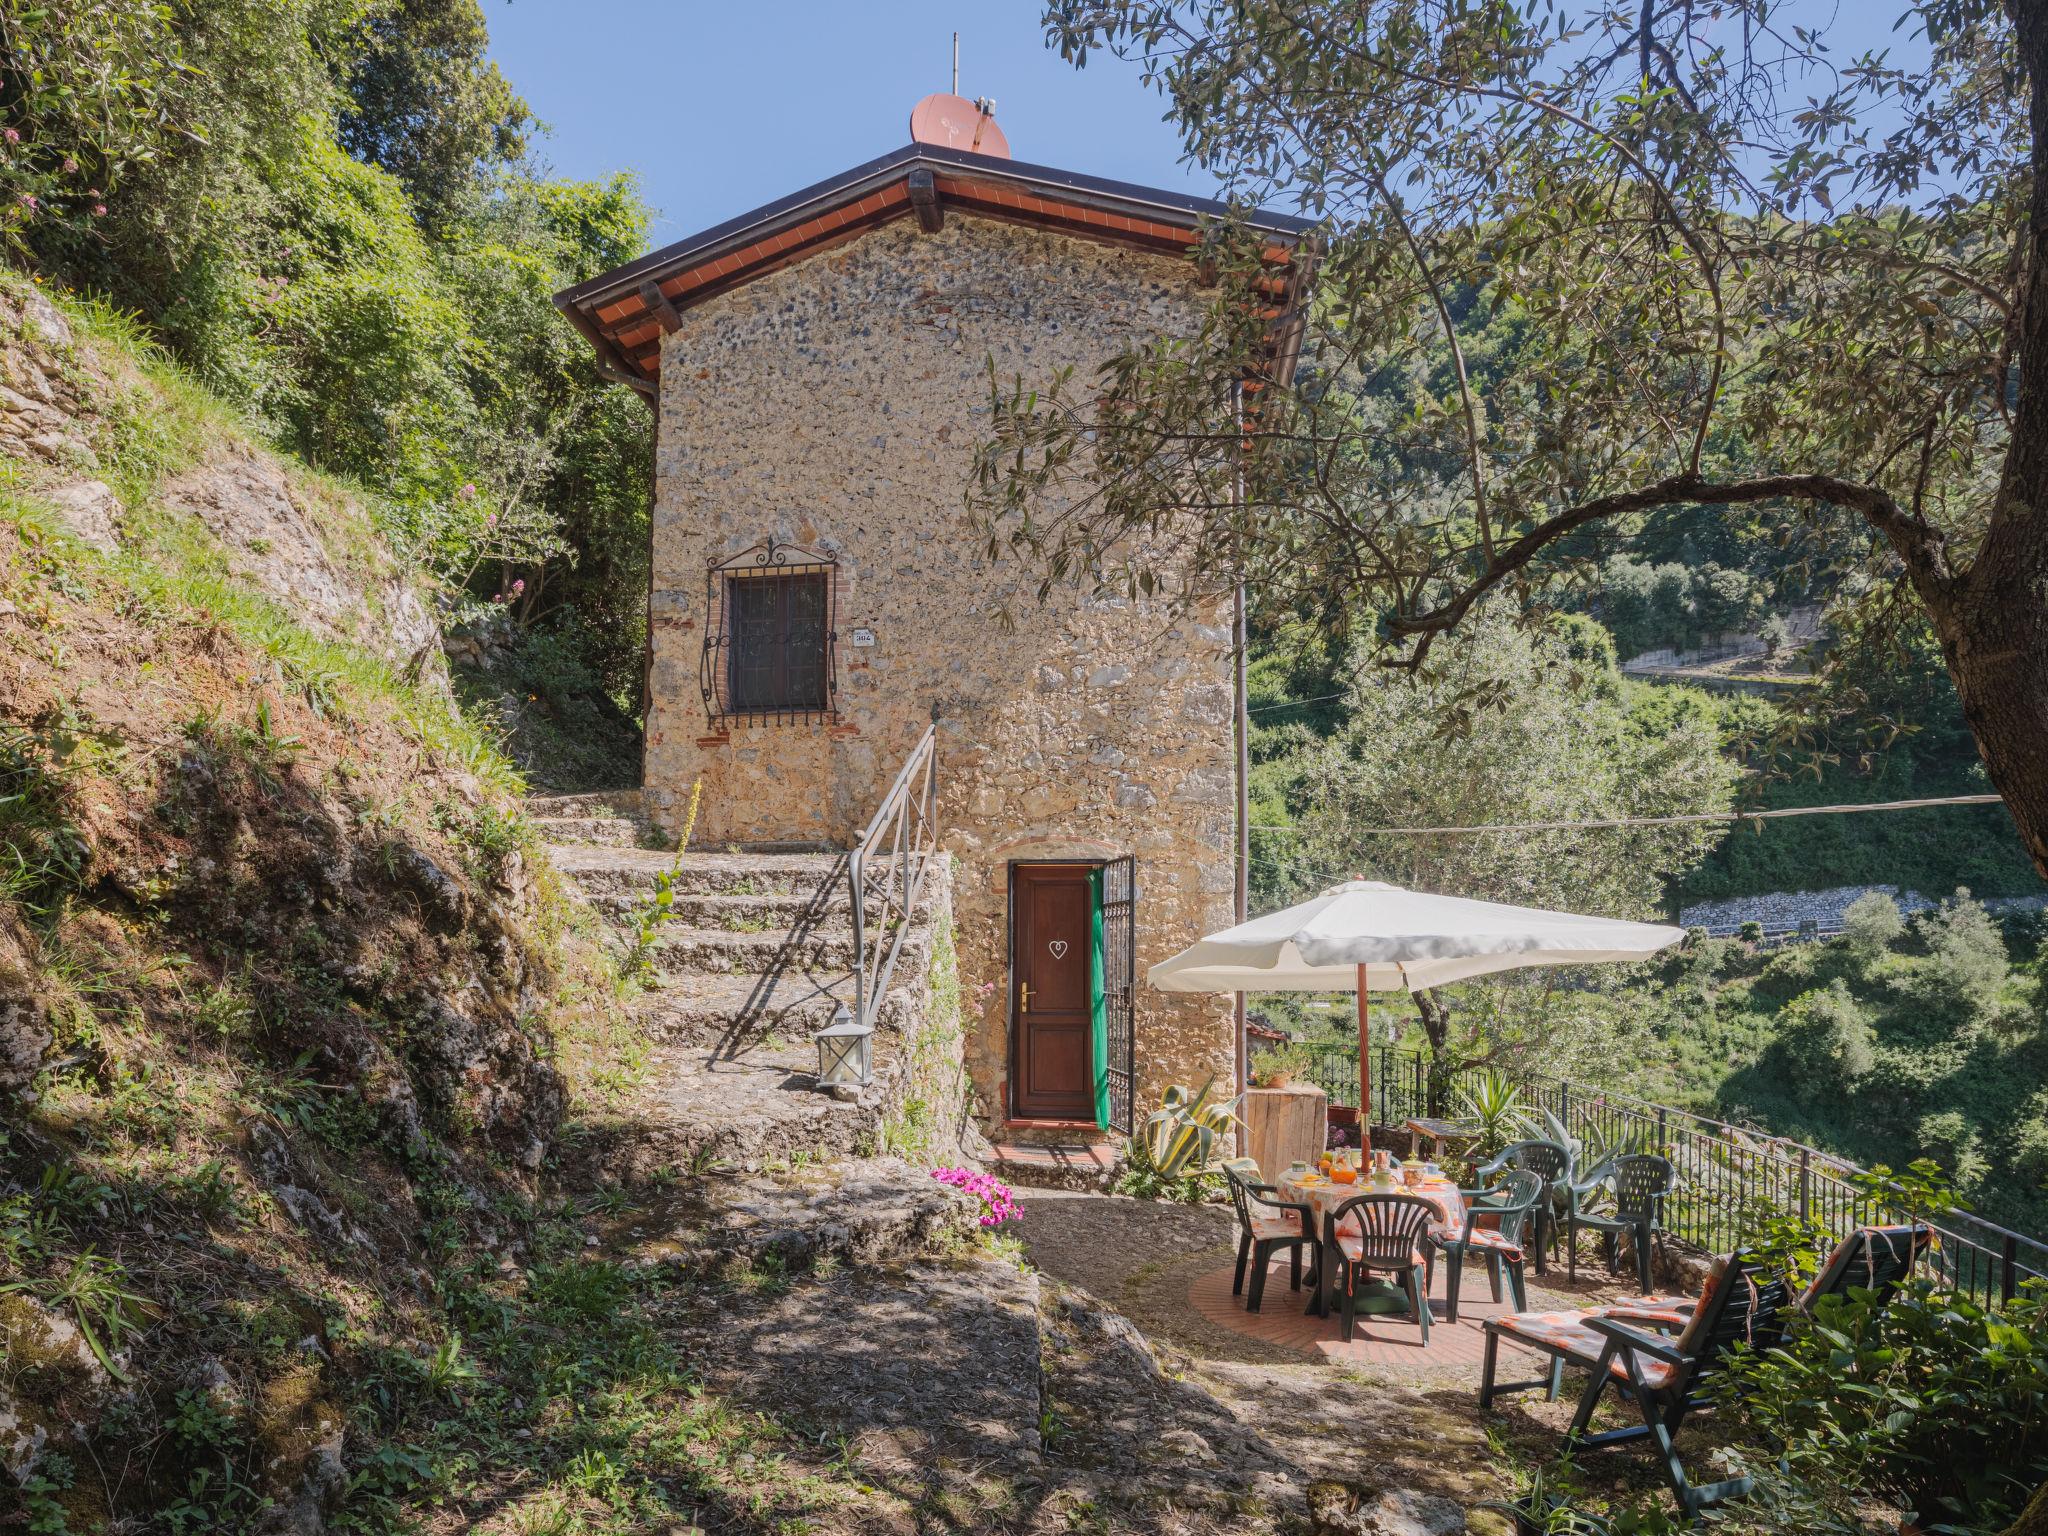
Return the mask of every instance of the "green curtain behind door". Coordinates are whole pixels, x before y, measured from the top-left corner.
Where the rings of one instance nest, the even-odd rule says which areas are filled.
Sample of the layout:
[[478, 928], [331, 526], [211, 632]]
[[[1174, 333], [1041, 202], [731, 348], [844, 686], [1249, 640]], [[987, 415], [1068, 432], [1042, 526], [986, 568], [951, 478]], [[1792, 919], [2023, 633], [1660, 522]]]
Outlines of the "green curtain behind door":
[[1090, 979], [1092, 1080], [1096, 1124], [1106, 1128], [1109, 1123], [1108, 1045], [1107, 1038], [1104, 952], [1103, 877], [1101, 867], [1090, 871]]

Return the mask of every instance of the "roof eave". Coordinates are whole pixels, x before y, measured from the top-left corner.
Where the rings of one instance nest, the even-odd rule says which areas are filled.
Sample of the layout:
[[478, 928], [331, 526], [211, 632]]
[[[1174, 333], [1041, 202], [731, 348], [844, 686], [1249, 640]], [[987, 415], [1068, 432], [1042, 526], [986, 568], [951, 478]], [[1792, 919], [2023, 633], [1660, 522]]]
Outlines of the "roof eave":
[[[1089, 238], [1156, 251], [1177, 250], [1181, 232], [1192, 246], [1204, 220], [1233, 219], [1290, 252], [1287, 313], [1277, 332], [1270, 377], [1283, 381], [1292, 374], [1300, 337], [1298, 300], [1313, 253], [1314, 222], [1288, 215], [1238, 208], [1217, 201], [915, 142], [556, 293], [555, 304], [597, 352], [602, 372], [649, 395], [658, 376], [659, 337], [649, 363], [645, 339], [625, 340], [648, 327], [644, 289], [680, 279], [683, 285], [671, 298], [684, 308], [907, 213], [900, 189], [918, 169], [997, 187], [1012, 186], [1018, 196], [1072, 208], [1094, 228], [1064, 225], [1056, 214], [1027, 216], [990, 205], [961, 209], [968, 216], [1024, 218]], [[788, 256], [749, 263], [745, 254], [787, 236], [797, 237]], [[636, 302], [643, 306], [605, 320], [600, 311]], [[717, 264], [737, 257], [739, 262], [722, 274]]]

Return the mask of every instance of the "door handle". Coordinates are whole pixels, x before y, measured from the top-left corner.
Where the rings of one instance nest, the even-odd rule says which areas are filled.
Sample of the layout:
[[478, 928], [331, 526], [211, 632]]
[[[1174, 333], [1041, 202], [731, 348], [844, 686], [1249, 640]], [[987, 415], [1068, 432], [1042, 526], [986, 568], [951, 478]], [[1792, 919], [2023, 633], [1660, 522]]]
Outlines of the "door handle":
[[1031, 989], [1029, 983], [1025, 981], [1020, 983], [1019, 1013], [1028, 1011], [1029, 1003], [1029, 997]]

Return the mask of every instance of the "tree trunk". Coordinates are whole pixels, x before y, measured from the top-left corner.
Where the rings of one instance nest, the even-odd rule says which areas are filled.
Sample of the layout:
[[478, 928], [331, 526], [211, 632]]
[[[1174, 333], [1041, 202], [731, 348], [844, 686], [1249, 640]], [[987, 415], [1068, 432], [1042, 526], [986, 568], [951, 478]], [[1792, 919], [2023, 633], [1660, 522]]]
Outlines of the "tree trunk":
[[1451, 1010], [1433, 988], [1413, 995], [1432, 1052], [1427, 1066], [1425, 1114], [1439, 1118], [1446, 1114], [1451, 1083], [1452, 1064], [1448, 1050]]
[[2033, 174], [2022, 258], [2019, 303], [2011, 338], [2018, 379], [2008, 450], [1985, 538], [1967, 574], [1946, 584], [1915, 577], [1934, 624], [1965, 715], [1994, 788], [2002, 795], [2037, 871], [2048, 877], [2048, 5], [2041, 0], [2007, 0], [2021, 59], [2029, 76]]
[[[1986, 544], [1964, 584], [1964, 598], [1933, 611], [1934, 626], [1966, 720], [1992, 784], [2001, 794], [2037, 871], [2048, 877], [2048, 551], [2041, 536], [2048, 519], [2023, 515], [1996, 531], [2027, 535]], [[2041, 501], [2048, 508], [2048, 486]]]
[[2037, 1490], [2025, 1509], [2013, 1524], [2006, 1529], [2002, 1536], [2048, 1536], [2048, 1483]]

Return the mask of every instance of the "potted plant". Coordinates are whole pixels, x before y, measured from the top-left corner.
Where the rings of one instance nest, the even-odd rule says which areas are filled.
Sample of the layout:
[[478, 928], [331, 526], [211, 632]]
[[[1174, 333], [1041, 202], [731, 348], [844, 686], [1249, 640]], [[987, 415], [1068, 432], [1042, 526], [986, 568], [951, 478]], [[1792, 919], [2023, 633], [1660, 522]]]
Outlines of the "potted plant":
[[1252, 1085], [1260, 1088], [1277, 1089], [1289, 1087], [1297, 1077], [1305, 1074], [1308, 1064], [1305, 1054], [1291, 1045], [1262, 1052], [1252, 1063]]

